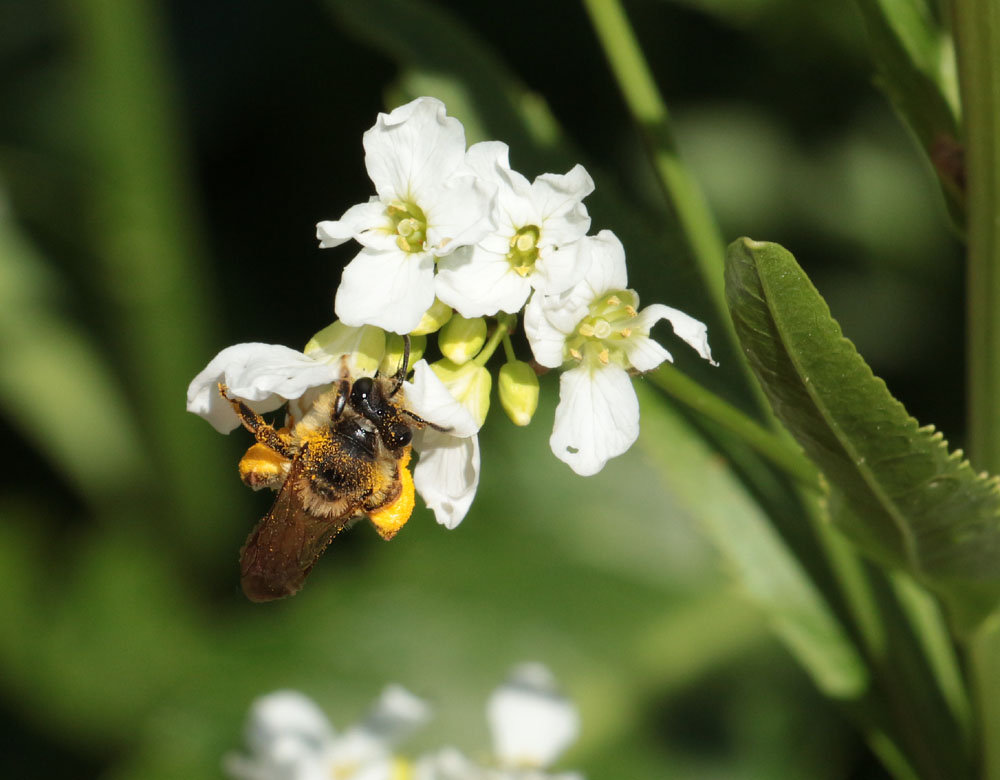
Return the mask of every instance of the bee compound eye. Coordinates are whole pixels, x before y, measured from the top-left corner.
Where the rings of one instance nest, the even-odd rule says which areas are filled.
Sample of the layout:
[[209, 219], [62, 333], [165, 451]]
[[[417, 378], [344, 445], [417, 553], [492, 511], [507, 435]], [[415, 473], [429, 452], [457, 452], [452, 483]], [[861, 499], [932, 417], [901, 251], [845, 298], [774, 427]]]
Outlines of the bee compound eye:
[[374, 383], [370, 377], [362, 377], [354, 382], [351, 393], [352, 402], [357, 403], [362, 401], [371, 395], [373, 391]]
[[395, 434], [396, 446], [401, 447], [408, 445], [412, 439], [412, 431], [407, 427], [400, 430]]

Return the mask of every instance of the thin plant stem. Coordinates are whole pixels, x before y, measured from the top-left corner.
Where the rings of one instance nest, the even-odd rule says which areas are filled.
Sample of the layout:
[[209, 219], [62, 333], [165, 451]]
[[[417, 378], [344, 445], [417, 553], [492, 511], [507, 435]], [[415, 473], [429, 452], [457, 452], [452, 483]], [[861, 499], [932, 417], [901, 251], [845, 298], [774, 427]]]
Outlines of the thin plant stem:
[[681, 161], [671, 127], [667, 106], [662, 99], [634, 33], [618, 0], [583, 0], [626, 102], [649, 147], [655, 170], [669, 206], [674, 212], [715, 305], [722, 315], [726, 313], [723, 272], [725, 245], [704, 195]]
[[[725, 336], [734, 346], [734, 353], [740, 354], [737, 336], [727, 307], [724, 277], [725, 243], [707, 200], [681, 159], [672, 128], [669, 111], [659, 91], [638, 41], [619, 0], [582, 0], [628, 108], [643, 138], [667, 207], [671, 211], [725, 330]], [[765, 396], [744, 359], [739, 364], [752, 397], [764, 416], [778, 427]]]
[[[967, 349], [969, 368], [968, 424], [970, 459], [977, 468], [1000, 474], [1000, 360], [996, 360], [1000, 350], [1000, 6], [993, 0], [953, 0], [951, 7], [962, 101], [964, 150], [967, 187], [968, 294]], [[976, 698], [983, 779], [1000, 780], [1000, 621], [994, 616], [972, 638], [970, 648], [971, 677]]]
[[795, 480], [814, 491], [820, 489], [816, 470], [789, 438], [784, 438], [769, 430], [738, 409], [700, 385], [670, 364], [666, 363], [645, 377], [673, 398], [724, 428]]

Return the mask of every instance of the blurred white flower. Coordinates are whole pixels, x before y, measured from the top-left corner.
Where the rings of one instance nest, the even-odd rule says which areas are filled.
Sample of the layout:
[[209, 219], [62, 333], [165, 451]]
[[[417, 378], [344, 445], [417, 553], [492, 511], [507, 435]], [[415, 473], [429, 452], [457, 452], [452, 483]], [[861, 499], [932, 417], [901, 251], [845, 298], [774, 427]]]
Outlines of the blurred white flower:
[[511, 313], [520, 312], [533, 288], [543, 294], [559, 294], [575, 284], [586, 269], [574, 245], [590, 228], [590, 219], [581, 201], [594, 190], [593, 180], [580, 164], [564, 175], [543, 174], [531, 182], [509, 167], [507, 144], [495, 141], [477, 143], [469, 148], [466, 159], [469, 166], [481, 179], [498, 187], [494, 221], [497, 227], [477, 244], [460, 250], [440, 260], [436, 288], [439, 299], [452, 306], [465, 317], [492, 315], [500, 311]]
[[530, 663], [515, 668], [506, 682], [492, 694], [487, 704], [487, 717], [494, 744], [494, 766], [480, 766], [452, 747], [422, 757], [416, 764], [414, 771], [415, 780], [583, 780], [578, 773], [550, 773], [546, 770], [579, 735], [579, 716], [573, 704], [557, 690], [553, 676], [542, 664]]
[[395, 746], [429, 718], [429, 709], [426, 704], [398, 686], [388, 686], [364, 722], [337, 733], [315, 703], [302, 694], [292, 691], [279, 691], [260, 698], [253, 703], [245, 734], [249, 755], [230, 755], [223, 761], [227, 775], [238, 780], [395, 780], [400, 761], [392, 754]]
[[676, 334], [707, 360], [712, 361], [705, 325], [681, 311], [657, 303], [639, 311], [639, 298], [635, 291], [628, 289], [624, 250], [616, 235], [606, 230], [580, 241], [580, 251], [590, 255], [589, 267], [581, 282], [558, 296], [533, 296], [525, 310], [524, 327], [536, 360], [542, 365], [554, 368], [569, 363], [575, 365], [560, 376], [560, 399], [549, 444], [555, 455], [584, 477], [599, 472], [609, 459], [625, 452], [636, 440], [639, 430], [639, 407], [628, 373], [651, 371], [672, 355], [648, 335], [659, 319], [669, 320]]
[[492, 230], [491, 216], [496, 187], [478, 178], [466, 164], [465, 130], [457, 119], [447, 116], [444, 104], [435, 98], [421, 97], [386, 114], [379, 114], [376, 124], [363, 135], [367, 169], [378, 193], [367, 202], [353, 206], [338, 220], [320, 222], [316, 228], [321, 247], [335, 247], [352, 238], [364, 247], [345, 269], [335, 299], [336, 315], [348, 325], [372, 324], [400, 334], [412, 332], [434, 301], [435, 260], [479, 241]]

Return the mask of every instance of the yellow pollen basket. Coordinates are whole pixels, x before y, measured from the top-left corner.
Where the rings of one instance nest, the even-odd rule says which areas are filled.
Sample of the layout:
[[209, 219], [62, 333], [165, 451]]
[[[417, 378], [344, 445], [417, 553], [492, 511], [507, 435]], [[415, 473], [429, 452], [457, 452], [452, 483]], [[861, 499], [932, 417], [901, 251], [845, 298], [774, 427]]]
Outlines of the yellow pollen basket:
[[391, 540], [409, 519], [415, 506], [415, 489], [412, 475], [408, 467], [411, 457], [411, 451], [408, 447], [405, 453], [400, 459], [398, 465], [401, 487], [401, 492], [397, 499], [383, 507], [367, 514], [381, 537], [386, 540]]
[[247, 485], [256, 490], [276, 484], [286, 475], [290, 461], [274, 450], [261, 443], [254, 443], [246, 452], [239, 462], [238, 467], [240, 478]]

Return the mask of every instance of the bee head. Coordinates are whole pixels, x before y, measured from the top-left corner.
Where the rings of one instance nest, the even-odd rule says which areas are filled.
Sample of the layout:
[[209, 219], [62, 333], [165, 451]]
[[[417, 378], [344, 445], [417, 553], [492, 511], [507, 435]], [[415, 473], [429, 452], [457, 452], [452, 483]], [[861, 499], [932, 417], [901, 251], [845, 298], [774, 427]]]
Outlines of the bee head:
[[392, 449], [399, 449], [409, 444], [412, 438], [412, 432], [409, 424], [396, 406], [390, 402], [379, 384], [370, 377], [362, 377], [355, 381], [351, 390], [349, 402], [352, 409], [374, 425], [386, 446]]

